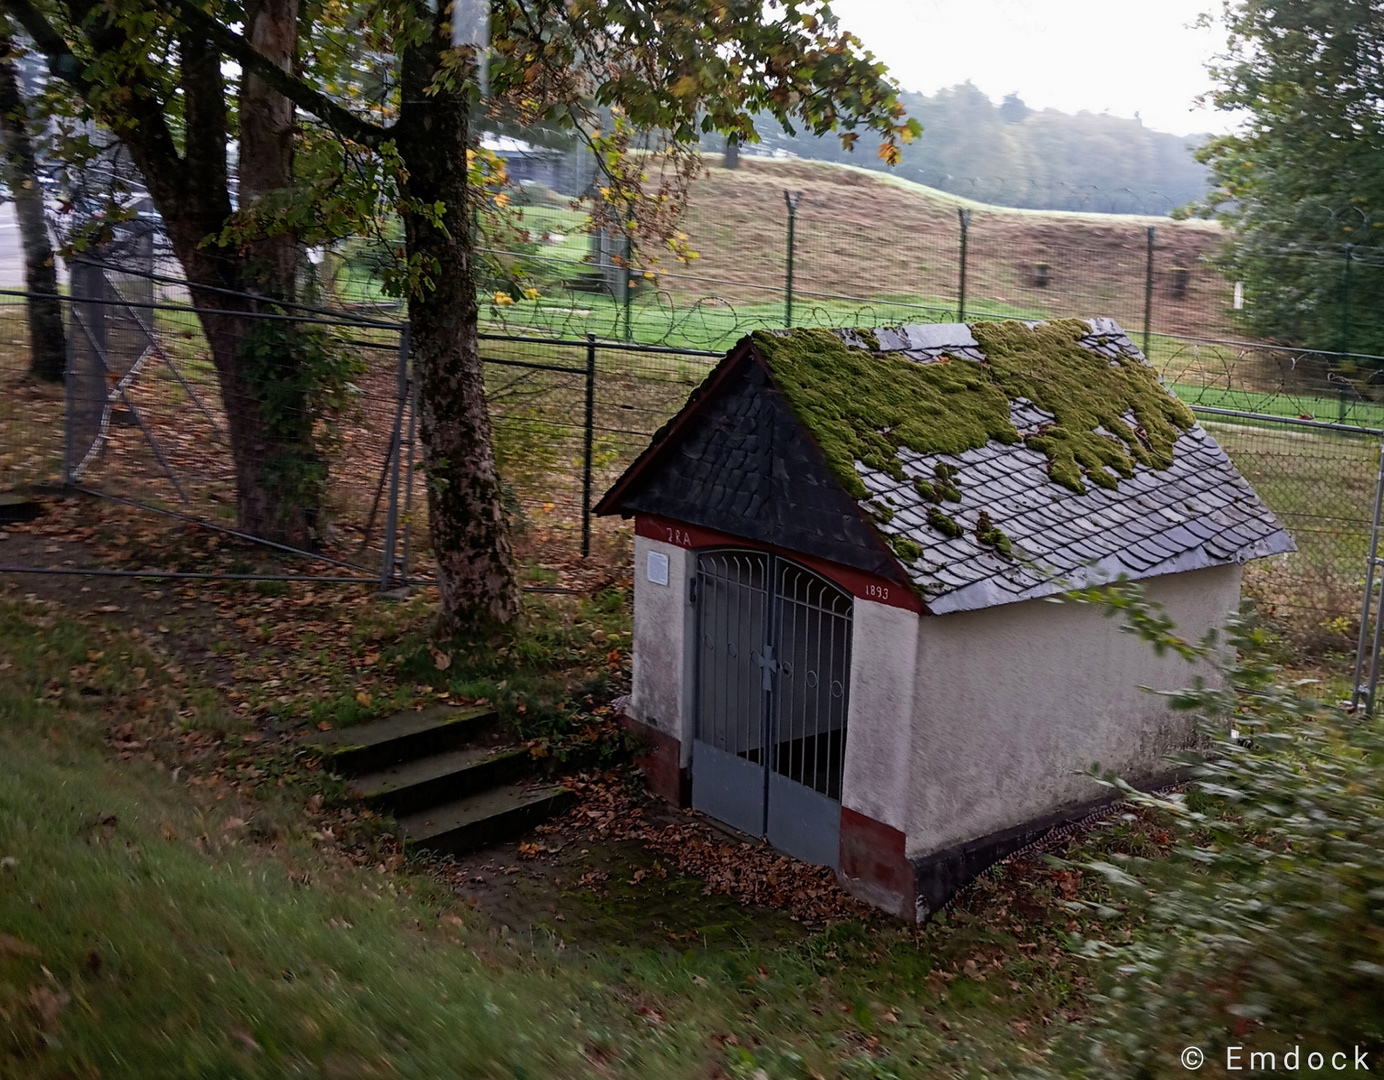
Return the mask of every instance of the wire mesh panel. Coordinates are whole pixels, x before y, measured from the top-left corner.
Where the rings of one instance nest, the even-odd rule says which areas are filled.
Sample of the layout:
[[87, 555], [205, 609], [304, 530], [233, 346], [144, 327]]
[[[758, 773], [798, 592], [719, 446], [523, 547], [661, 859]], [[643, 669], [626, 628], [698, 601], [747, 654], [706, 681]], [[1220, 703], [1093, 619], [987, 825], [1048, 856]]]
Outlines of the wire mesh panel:
[[1338, 637], [1353, 637], [1361, 601], [1361, 583], [1369, 548], [1371, 520], [1380, 451], [1378, 435], [1253, 421], [1202, 414], [1199, 419], [1291, 534], [1299, 551], [1249, 563], [1245, 569], [1244, 591], [1262, 614], [1297, 629], [1297, 637], [1310, 646], [1316, 638], [1324, 645]]

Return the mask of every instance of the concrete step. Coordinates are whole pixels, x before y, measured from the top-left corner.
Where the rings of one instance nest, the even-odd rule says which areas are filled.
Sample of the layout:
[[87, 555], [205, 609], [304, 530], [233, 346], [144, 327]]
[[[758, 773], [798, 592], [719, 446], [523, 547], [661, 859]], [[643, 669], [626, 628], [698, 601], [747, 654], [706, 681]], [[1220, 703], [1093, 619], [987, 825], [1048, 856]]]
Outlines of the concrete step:
[[351, 791], [373, 809], [403, 816], [519, 780], [531, 771], [533, 758], [526, 748], [497, 749], [481, 746], [472, 746], [428, 756], [357, 777], [350, 785]]
[[392, 766], [494, 738], [498, 725], [498, 714], [488, 706], [458, 707], [440, 705], [414, 712], [403, 713], [359, 725], [323, 732], [311, 732], [301, 740], [304, 748], [328, 758], [334, 771], [355, 776], [384, 771]]
[[0, 493], [0, 525], [27, 522], [33, 520], [42, 515], [44, 508], [42, 503], [35, 499], [17, 493]]
[[399, 818], [399, 824], [406, 844], [443, 854], [459, 855], [518, 837], [542, 822], [564, 811], [576, 800], [572, 790], [558, 785], [511, 783]]

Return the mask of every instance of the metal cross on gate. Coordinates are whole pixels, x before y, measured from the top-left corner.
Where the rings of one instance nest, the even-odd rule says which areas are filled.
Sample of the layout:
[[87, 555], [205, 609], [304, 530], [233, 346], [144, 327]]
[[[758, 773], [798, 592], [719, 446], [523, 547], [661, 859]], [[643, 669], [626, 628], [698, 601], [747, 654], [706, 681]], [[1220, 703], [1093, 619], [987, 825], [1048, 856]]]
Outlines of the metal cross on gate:
[[762, 653], [755, 658], [755, 662], [762, 670], [762, 689], [767, 692], [773, 690], [772, 676], [781, 670], [779, 662], [774, 659], [772, 645], [766, 645]]

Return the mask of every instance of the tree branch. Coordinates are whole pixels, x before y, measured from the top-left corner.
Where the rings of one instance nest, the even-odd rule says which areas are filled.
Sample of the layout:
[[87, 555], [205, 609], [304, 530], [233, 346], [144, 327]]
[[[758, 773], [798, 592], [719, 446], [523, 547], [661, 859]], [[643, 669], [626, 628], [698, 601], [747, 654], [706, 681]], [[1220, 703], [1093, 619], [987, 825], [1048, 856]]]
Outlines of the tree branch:
[[[376, 150], [392, 136], [389, 129], [367, 121], [279, 67], [254, 49], [247, 40], [200, 9], [195, 0], [153, 0], [157, 5], [168, 11], [190, 28], [205, 35], [218, 49], [300, 108], [316, 117], [338, 134]], [[26, 5], [29, 0], [17, 0]]]
[[46, 58], [52, 75], [72, 86], [85, 98], [92, 88], [91, 83], [82, 74], [85, 65], [73, 53], [64, 38], [29, 0], [4, 0], [3, 6], [16, 18]]

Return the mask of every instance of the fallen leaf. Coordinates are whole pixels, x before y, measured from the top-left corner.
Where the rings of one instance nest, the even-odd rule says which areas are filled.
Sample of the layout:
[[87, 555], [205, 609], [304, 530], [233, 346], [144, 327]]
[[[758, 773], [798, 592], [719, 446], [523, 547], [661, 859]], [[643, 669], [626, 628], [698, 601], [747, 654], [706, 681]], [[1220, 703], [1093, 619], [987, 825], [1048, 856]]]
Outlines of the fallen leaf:
[[356, 700], [364, 707], [370, 707], [372, 700], [372, 695], [364, 691], [357, 691], [355, 695]]
[[324, 720], [319, 722], [316, 726], [319, 731], [328, 731], [332, 729], [332, 726], [330, 722]]
[[69, 994], [42, 986], [38, 986], [31, 991], [29, 1001], [38, 1017], [41, 1026], [46, 1030], [52, 1030], [56, 1025], [58, 1017], [71, 1001]]
[[4, 933], [0, 933], [0, 955], [33, 958], [37, 958], [42, 955], [41, 950], [37, 947]]
[[257, 1052], [261, 1049], [259, 1045], [248, 1030], [238, 1027], [232, 1027], [229, 1031], [230, 1037], [244, 1049], [248, 1052]]

